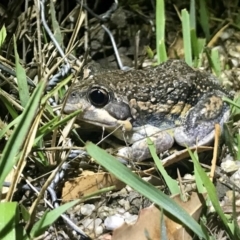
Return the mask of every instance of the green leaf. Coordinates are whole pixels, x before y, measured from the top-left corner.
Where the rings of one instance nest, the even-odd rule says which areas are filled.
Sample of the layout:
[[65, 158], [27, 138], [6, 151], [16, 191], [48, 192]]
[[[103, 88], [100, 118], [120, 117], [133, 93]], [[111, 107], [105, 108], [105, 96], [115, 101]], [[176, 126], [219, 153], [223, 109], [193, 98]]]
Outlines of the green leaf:
[[27, 79], [27, 77], [24, 68], [20, 65], [19, 61], [19, 57], [17, 51], [16, 40], [14, 35], [14, 46], [15, 58], [16, 74], [18, 83], [18, 87], [20, 99], [22, 106], [25, 107], [28, 101], [30, 96], [28, 88]]
[[1, 94], [0, 98], [5, 106], [6, 106], [8, 112], [12, 117], [13, 118], [19, 117], [17, 116], [19, 115], [11, 103], [6, 96], [4, 96], [3, 92], [4, 92], [1, 88], [0, 91], [0, 96]]
[[209, 21], [210, 23], [209, 19], [208, 12], [206, 4], [206, 0], [200, 0], [200, 6], [199, 11], [200, 19], [200, 23], [203, 30], [208, 41], [210, 38], [210, 32]]
[[17, 234], [16, 228], [19, 223], [19, 217], [18, 204], [15, 202], [3, 202], [1, 203], [0, 204], [0, 239], [9, 240], [16, 240], [19, 238], [16, 238]]
[[5, 147], [4, 148], [1, 159], [0, 160], [0, 189], [6, 177], [8, 173], [9, 173], [16, 161], [16, 158], [19, 153], [20, 149], [23, 144], [28, 133], [37, 110], [38, 109], [41, 98], [43, 92], [45, 87], [45, 82], [41, 81], [36, 88], [33, 93], [22, 114], [21, 115], [20, 120], [18, 124], [15, 128]]
[[120, 180], [124, 182], [152, 201], [158, 205], [167, 212], [169, 213], [179, 220], [188, 227], [201, 238], [205, 238], [204, 234], [201, 229], [197, 222], [184, 210], [176, 204], [173, 200], [156, 188], [147, 182], [143, 181], [140, 177], [133, 173], [126, 167], [122, 164], [115, 158], [97, 146], [92, 143], [88, 142], [86, 145], [86, 149], [90, 156], [110, 172], [116, 176]]
[[53, 1], [50, 1], [50, 9], [52, 24], [54, 31], [54, 36], [60, 46], [63, 46], [63, 39], [61, 33], [60, 27], [57, 21], [56, 16], [56, 12], [55, 10]]
[[192, 55], [191, 38], [190, 23], [189, 14], [186, 9], [181, 10], [182, 22], [183, 40], [184, 46], [185, 60], [188, 65], [192, 66]]
[[180, 190], [177, 181], [171, 178], [168, 174], [163, 166], [161, 161], [158, 157], [156, 153], [156, 149], [153, 143], [150, 138], [147, 138], [147, 141], [148, 145], [151, 155], [154, 160], [155, 163], [158, 169], [162, 175], [172, 195], [179, 194], [180, 194]]
[[[194, 164], [194, 174], [197, 187], [199, 193], [203, 194], [206, 193], [206, 188], [205, 190], [204, 185], [198, 171], [197, 170]], [[198, 156], [196, 151], [195, 153], [194, 151], [193, 155], [195, 159], [195, 160], [199, 162]]]
[[156, 3], [156, 42], [157, 58], [158, 64], [167, 60], [167, 57], [165, 43], [165, 11], [164, 0], [157, 0]]
[[159, 53], [160, 59], [159, 57], [160, 61], [159, 63], [161, 63], [167, 61], [168, 58], [167, 57], [166, 48], [164, 40], [161, 40], [159, 43]]
[[21, 215], [23, 219], [25, 222], [29, 221], [30, 217], [30, 215], [27, 209], [21, 204], [19, 206]]
[[0, 139], [2, 139], [4, 137], [5, 133], [9, 131], [11, 127], [12, 127], [17, 124], [20, 120], [20, 116], [16, 118], [4, 128], [1, 129], [0, 134]]
[[195, 0], [190, 0], [190, 28], [195, 30], [196, 32], [196, 7]]
[[74, 200], [76, 201], [69, 202], [63, 205], [62, 205], [55, 209], [50, 211], [51, 212], [45, 212], [41, 219], [37, 222], [36, 222], [31, 230], [30, 234], [32, 238], [36, 237], [40, 235], [51, 225], [67, 210], [75, 205], [80, 201], [78, 200]]
[[46, 135], [52, 131], [59, 126], [60, 126], [67, 122], [74, 117], [78, 115], [81, 111], [82, 110], [78, 110], [68, 115], [64, 118], [60, 120], [59, 121], [60, 117], [61, 116], [57, 116], [40, 128], [39, 129], [37, 133], [37, 137], [35, 139], [35, 145], [39, 141]]
[[[191, 37], [191, 42], [193, 54], [194, 58], [197, 59], [199, 58], [199, 53], [198, 44], [198, 40], [197, 36], [196, 31], [195, 29], [191, 29], [190, 31]], [[197, 63], [196, 67], [198, 65]]]
[[212, 49], [211, 52], [211, 60], [212, 66], [211, 66], [214, 71], [214, 74], [215, 72], [216, 76], [220, 76], [221, 72], [221, 64], [218, 50], [215, 48], [216, 49]]
[[48, 100], [51, 97], [56, 93], [64, 86], [66, 86], [67, 83], [71, 81], [72, 77], [72, 74], [71, 74], [68, 76], [59, 83], [50, 91], [42, 97], [41, 104], [45, 104]]
[[226, 231], [229, 235], [231, 239], [235, 239], [233, 237], [233, 234], [228, 224], [229, 224], [228, 220], [225, 215], [219, 203], [219, 200], [217, 194], [216, 189], [212, 182], [211, 182], [209, 178], [200, 165], [198, 161], [194, 155], [191, 150], [188, 149], [189, 155], [190, 155], [192, 160], [193, 160], [195, 170], [197, 171], [207, 191], [210, 201], [211, 201], [214, 208], [220, 218], [224, 224], [225, 229]]
[[0, 48], [1, 48], [6, 38], [7, 34], [6, 29], [4, 24], [0, 31]]

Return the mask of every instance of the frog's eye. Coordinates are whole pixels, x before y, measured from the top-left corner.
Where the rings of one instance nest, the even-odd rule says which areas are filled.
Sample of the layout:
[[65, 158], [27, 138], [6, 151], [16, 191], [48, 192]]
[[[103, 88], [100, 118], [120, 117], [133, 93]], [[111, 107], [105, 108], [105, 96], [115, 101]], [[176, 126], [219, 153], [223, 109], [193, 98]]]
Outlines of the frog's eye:
[[72, 92], [70, 95], [71, 98], [76, 98], [77, 96], [76, 92]]
[[109, 94], [106, 90], [99, 87], [94, 87], [90, 89], [88, 93], [88, 98], [92, 105], [94, 105], [96, 107], [104, 107], [109, 101]]

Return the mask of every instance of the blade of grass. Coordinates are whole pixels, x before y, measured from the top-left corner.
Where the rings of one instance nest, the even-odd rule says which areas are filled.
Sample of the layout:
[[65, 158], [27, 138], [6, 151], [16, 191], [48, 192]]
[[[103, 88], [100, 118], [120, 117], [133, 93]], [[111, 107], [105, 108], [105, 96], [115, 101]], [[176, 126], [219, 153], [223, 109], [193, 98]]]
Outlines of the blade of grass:
[[162, 175], [171, 193], [171, 195], [180, 194], [180, 190], [177, 181], [171, 178], [168, 174], [163, 166], [161, 161], [158, 157], [156, 153], [156, 149], [153, 143], [150, 138], [147, 138], [147, 141], [148, 145], [152, 158], [153, 158], [156, 165], [158, 169]]
[[[197, 187], [198, 192], [202, 194], [206, 193], [206, 189], [204, 187], [203, 183], [199, 174], [194, 164], [194, 174]], [[193, 153], [196, 160], [199, 161], [198, 156], [196, 151]]]
[[71, 81], [72, 77], [72, 74], [71, 74], [68, 76], [54, 87], [51, 91], [47, 92], [48, 93], [44, 95], [41, 100], [41, 104], [45, 104], [49, 98], [53, 96], [56, 93], [63, 87], [66, 86], [69, 81]]
[[13, 240], [17, 238], [16, 237], [17, 232], [16, 228], [19, 223], [19, 215], [18, 204], [15, 202], [1, 202], [0, 205], [0, 213], [1, 211], [0, 218], [0, 239], [8, 240], [13, 239]]
[[50, 211], [51, 212], [45, 212], [44, 214], [38, 222], [36, 222], [31, 230], [30, 234], [32, 238], [34, 238], [40, 235], [51, 225], [59, 218], [61, 214], [62, 214], [67, 210], [75, 205], [80, 201], [78, 200], [74, 200], [76, 201], [69, 202], [63, 205], [62, 205], [55, 209]]
[[6, 30], [5, 25], [3, 25], [0, 31], [0, 49], [3, 44], [6, 38], [7, 34]]
[[226, 231], [229, 235], [231, 239], [235, 239], [233, 237], [233, 234], [230, 228], [229, 229], [228, 220], [226, 217], [219, 203], [219, 202], [215, 186], [213, 184], [210, 180], [209, 178], [200, 165], [198, 161], [194, 155], [191, 150], [188, 149], [189, 154], [194, 164], [194, 167], [197, 171], [206, 189], [210, 200], [215, 210], [221, 219], [224, 224], [225, 229]]
[[216, 76], [220, 76], [221, 72], [221, 64], [219, 56], [219, 53], [217, 49], [215, 48], [211, 50], [211, 60], [212, 66], [211, 66], [213, 70], [216, 75]]
[[13, 118], [19, 117], [17, 116], [19, 115], [12, 105], [5, 96], [1, 95], [0, 98], [6, 107], [8, 111], [8, 112], [12, 117]]
[[45, 84], [42, 80], [34, 91], [22, 114], [21, 115], [20, 120], [18, 124], [14, 130], [5, 147], [4, 148], [0, 162], [0, 188], [1, 188], [5, 179], [7, 175], [10, 171], [17, 160], [16, 157], [18, 155], [19, 151], [25, 140], [25, 136], [26, 136], [31, 126], [31, 124], [35, 116], [35, 114], [39, 106], [40, 100], [45, 87]]
[[52, 24], [54, 31], [54, 36], [57, 41], [61, 47], [62, 45], [63, 47], [63, 39], [61, 33], [60, 27], [57, 21], [56, 17], [56, 13], [53, 1], [50, 1], [50, 8], [51, 18]]
[[183, 38], [184, 48], [185, 60], [188, 65], [192, 66], [192, 55], [191, 38], [190, 23], [189, 14], [186, 9], [183, 9], [181, 12], [182, 20], [182, 24]]
[[164, 40], [161, 40], [158, 47], [159, 47], [159, 53], [160, 59], [160, 63], [167, 61], [168, 58], [167, 57], [166, 48]]
[[14, 47], [15, 57], [16, 75], [18, 83], [19, 96], [20, 98], [21, 104], [24, 108], [25, 107], [30, 97], [30, 95], [28, 90], [27, 77], [24, 68], [20, 65], [19, 58], [17, 51], [16, 40], [14, 35]]
[[191, 0], [190, 3], [190, 28], [195, 30], [196, 32], [196, 9], [195, 0]]
[[222, 97], [223, 101], [224, 101], [230, 104], [239, 109], [240, 109], [240, 104], [239, 104], [232, 100], [226, 97]]
[[165, 9], [164, 0], [157, 0], [156, 3], [156, 44], [157, 56], [157, 60], [158, 64], [167, 60], [167, 57], [165, 43]]
[[210, 38], [210, 32], [209, 21], [208, 12], [206, 4], [206, 1], [204, 0], [200, 0], [200, 6], [199, 10], [200, 20], [199, 19], [202, 28], [205, 34], [207, 40], [211, 39]]
[[20, 120], [20, 116], [16, 118], [12, 121], [12, 122], [8, 124], [5, 128], [1, 129], [0, 134], [0, 139], [2, 139], [7, 131], [13, 126], [17, 124]]
[[173, 216], [178, 219], [185, 225], [189, 228], [201, 238], [205, 239], [205, 236], [197, 222], [184, 210], [176, 204], [173, 200], [150, 184], [144, 181], [139, 177], [122, 164], [115, 158], [97, 146], [92, 143], [88, 142], [86, 145], [86, 149], [90, 156], [94, 159], [105, 168], [119, 179], [124, 182], [158, 205]]
[[60, 117], [58, 116], [57, 116], [49, 122], [47, 123], [39, 129], [37, 133], [37, 137], [35, 139], [35, 144], [36, 144], [46, 135], [52, 131], [59, 126], [60, 126], [67, 122], [74, 117], [78, 115], [81, 111], [82, 110], [78, 110], [68, 115], [64, 118], [60, 120], [59, 121]]

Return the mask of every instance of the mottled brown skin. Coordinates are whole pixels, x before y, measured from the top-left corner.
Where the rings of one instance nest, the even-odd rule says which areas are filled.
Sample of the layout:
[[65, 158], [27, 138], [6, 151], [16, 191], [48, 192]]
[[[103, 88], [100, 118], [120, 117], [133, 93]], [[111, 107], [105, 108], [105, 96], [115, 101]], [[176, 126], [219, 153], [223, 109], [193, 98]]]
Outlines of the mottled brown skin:
[[[64, 113], [70, 113], [81, 108], [84, 112], [78, 116], [78, 121], [87, 122], [99, 126], [103, 126], [110, 131], [121, 124], [128, 126], [127, 130], [135, 131], [136, 127], [149, 125], [161, 130], [168, 129], [175, 129], [174, 136], [174, 140], [180, 145], [195, 145], [197, 142], [201, 144], [208, 144], [212, 141], [214, 133], [214, 126], [216, 122], [222, 126], [229, 116], [229, 107], [222, 101], [222, 97], [230, 95], [219, 84], [217, 79], [208, 73], [193, 69], [184, 62], [179, 60], [170, 60], [154, 68], [149, 68], [142, 70], [132, 70], [125, 72], [118, 70], [107, 71], [95, 74], [83, 80], [76, 86], [74, 86], [69, 95], [64, 108]], [[91, 91], [97, 91], [105, 93], [108, 95], [107, 99], [104, 104], [100, 106], [92, 104], [91, 99]], [[160, 149], [158, 153], [167, 149], [174, 143], [171, 140], [166, 147], [161, 140], [164, 149]], [[129, 142], [133, 143], [132, 136], [129, 136]], [[132, 124], [133, 129], [129, 127], [128, 123]], [[98, 101], [97, 94], [95, 100]]]

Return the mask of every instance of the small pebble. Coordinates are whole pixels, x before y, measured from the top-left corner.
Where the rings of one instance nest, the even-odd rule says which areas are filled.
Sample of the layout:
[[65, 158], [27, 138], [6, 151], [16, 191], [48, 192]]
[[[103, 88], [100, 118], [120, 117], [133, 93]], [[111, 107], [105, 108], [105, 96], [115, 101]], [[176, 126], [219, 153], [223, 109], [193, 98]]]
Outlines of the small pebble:
[[86, 216], [90, 216], [95, 209], [95, 205], [91, 204], [86, 204], [82, 206], [80, 211], [82, 215]]
[[102, 219], [103, 219], [109, 216], [113, 215], [117, 213], [117, 210], [115, 209], [110, 208], [106, 206], [101, 206], [103, 207], [99, 207], [98, 212], [98, 216]]
[[103, 226], [99, 226], [95, 227], [95, 233], [97, 236], [102, 234], [104, 229], [103, 230]]
[[107, 217], [104, 222], [105, 228], [108, 230], [113, 230], [119, 227], [123, 224], [124, 224], [124, 219], [121, 215], [117, 214], [115, 214], [115, 215]]
[[130, 205], [129, 201], [125, 200], [126, 199], [122, 199], [118, 201], [119, 205], [122, 205], [120, 206], [124, 207], [125, 211], [130, 209]]
[[99, 218], [97, 218], [94, 220], [90, 218], [83, 220], [82, 223], [85, 228], [89, 230], [92, 230], [97, 227], [102, 223], [102, 220]]
[[221, 168], [226, 172], [228, 173], [237, 171], [240, 167], [236, 162], [237, 161], [227, 160], [221, 164]]

